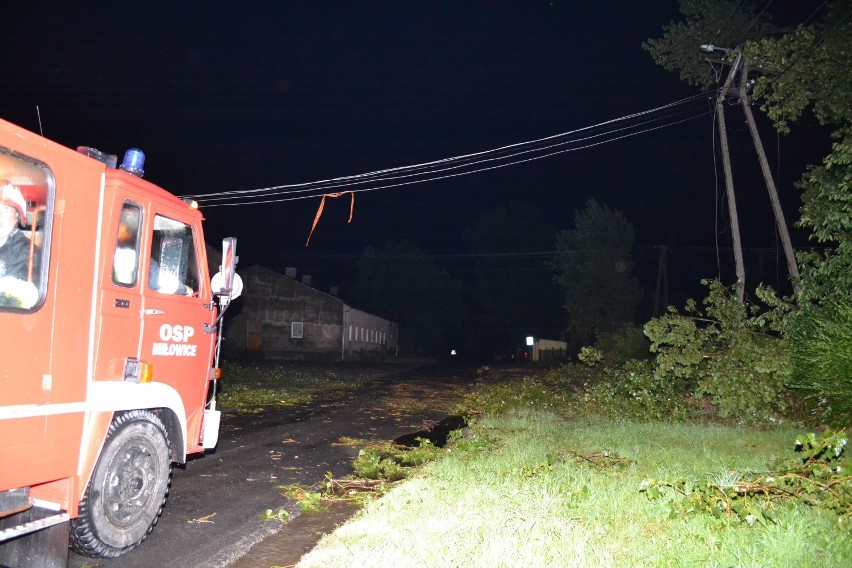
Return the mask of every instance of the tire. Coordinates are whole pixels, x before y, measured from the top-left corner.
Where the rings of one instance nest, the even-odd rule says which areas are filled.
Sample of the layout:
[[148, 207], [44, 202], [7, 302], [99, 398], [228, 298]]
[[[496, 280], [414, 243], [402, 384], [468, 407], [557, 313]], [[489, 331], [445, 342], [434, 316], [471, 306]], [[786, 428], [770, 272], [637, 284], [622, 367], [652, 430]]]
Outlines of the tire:
[[168, 496], [171, 480], [171, 464], [168, 434], [162, 422], [152, 411], [134, 410], [117, 414], [110, 426], [104, 446], [85, 493], [79, 505], [79, 516], [71, 521], [70, 547], [79, 554], [91, 557], [106, 558], [118, 556], [139, 546], [150, 533], [160, 516]]

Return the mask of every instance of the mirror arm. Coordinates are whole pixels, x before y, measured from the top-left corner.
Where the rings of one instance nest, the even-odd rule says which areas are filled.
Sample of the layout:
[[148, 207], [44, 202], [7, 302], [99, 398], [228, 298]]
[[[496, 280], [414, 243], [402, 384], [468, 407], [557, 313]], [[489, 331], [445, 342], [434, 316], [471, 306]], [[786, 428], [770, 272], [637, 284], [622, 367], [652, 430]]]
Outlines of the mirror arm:
[[222, 319], [226, 311], [230, 304], [230, 293], [226, 297], [229, 299], [223, 303], [220, 298], [220, 304], [222, 307], [216, 319], [211, 324], [205, 323], [203, 325], [203, 329], [205, 333], [214, 333], [216, 330], [218, 325]]

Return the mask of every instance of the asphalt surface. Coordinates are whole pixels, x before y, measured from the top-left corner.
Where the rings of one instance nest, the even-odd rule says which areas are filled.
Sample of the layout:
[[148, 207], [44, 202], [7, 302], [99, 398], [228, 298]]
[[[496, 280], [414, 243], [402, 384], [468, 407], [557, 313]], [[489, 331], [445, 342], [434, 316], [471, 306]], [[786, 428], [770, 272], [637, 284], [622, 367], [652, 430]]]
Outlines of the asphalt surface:
[[[460, 395], [476, 381], [474, 369], [457, 367], [432, 367], [386, 375], [337, 400], [328, 400], [292, 409], [247, 416], [224, 415], [217, 450], [174, 470], [171, 490], [165, 510], [151, 535], [135, 550], [115, 559], [92, 559], [70, 553], [69, 567], [127, 568], [179, 566], [183, 568], [199, 566], [214, 568], [232, 565], [245, 568], [293, 565], [322, 535], [355, 511], [335, 509], [323, 518], [300, 513], [294, 503], [282, 497], [278, 486], [294, 483], [309, 485], [321, 481], [329, 471], [337, 478], [349, 474], [357, 448], [337, 443], [341, 437], [387, 440], [426, 429], [445, 418]], [[263, 521], [264, 511], [282, 507], [292, 512], [287, 522]]]

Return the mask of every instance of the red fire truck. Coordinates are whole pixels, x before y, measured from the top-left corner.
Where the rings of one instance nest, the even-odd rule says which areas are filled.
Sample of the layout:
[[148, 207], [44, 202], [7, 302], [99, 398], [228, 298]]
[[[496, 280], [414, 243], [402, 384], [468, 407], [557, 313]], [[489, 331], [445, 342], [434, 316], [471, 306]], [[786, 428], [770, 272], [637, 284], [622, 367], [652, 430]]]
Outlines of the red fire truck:
[[68, 545], [81, 554], [97, 557], [114, 557], [140, 545], [156, 524], [170, 489], [171, 466], [217, 445], [219, 418], [215, 400], [220, 315], [241, 286], [236, 275], [235, 239], [224, 239], [221, 272], [210, 281], [200, 212], [191, 204], [143, 179], [144, 153], [129, 149], [119, 167], [116, 157], [85, 146], [74, 151], [0, 119], [0, 566], [53, 565], [44, 552], [64, 543], [55, 566], [67, 563]]

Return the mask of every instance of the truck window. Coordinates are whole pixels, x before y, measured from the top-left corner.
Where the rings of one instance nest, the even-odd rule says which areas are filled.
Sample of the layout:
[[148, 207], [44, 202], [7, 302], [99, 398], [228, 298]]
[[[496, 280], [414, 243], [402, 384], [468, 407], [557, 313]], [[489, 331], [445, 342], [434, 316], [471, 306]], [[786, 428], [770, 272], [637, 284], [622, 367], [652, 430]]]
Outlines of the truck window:
[[155, 215], [153, 233], [151, 241], [149, 280], [149, 288], [162, 293], [190, 296], [198, 294], [200, 280], [192, 227], [182, 222], [159, 215]]
[[42, 303], [47, 285], [47, 273], [54, 186], [53, 174], [45, 164], [0, 147], [0, 310], [25, 311], [35, 311]]
[[113, 264], [112, 278], [114, 283], [121, 286], [132, 287], [136, 285], [138, 279], [139, 261], [139, 245], [141, 214], [141, 205], [128, 201], [124, 201], [120, 213], [116, 239], [116, 245]]

